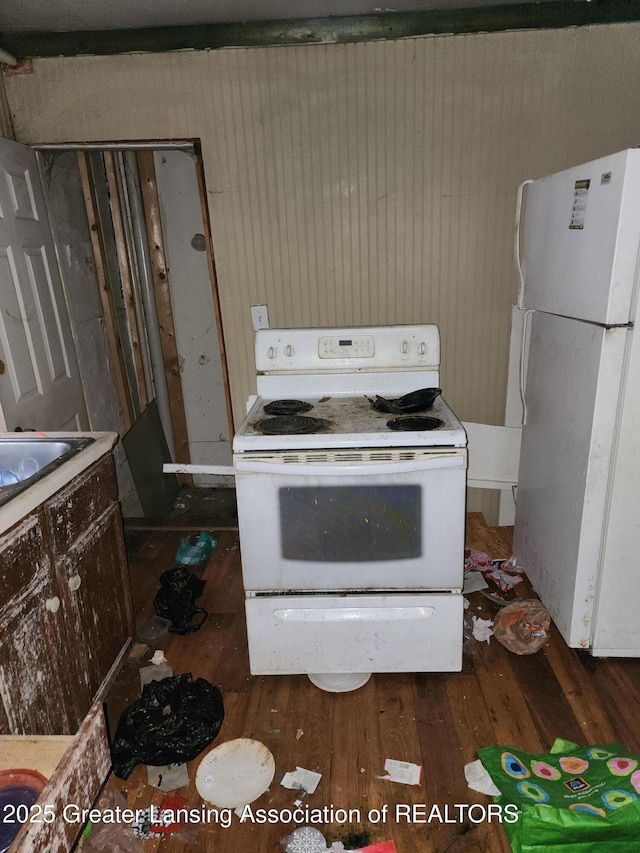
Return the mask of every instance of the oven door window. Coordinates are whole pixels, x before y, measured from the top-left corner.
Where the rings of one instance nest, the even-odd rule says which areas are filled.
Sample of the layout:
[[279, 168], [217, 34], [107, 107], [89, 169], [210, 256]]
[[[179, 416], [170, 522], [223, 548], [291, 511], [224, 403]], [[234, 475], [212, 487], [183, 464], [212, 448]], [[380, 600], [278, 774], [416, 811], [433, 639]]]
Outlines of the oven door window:
[[286, 559], [304, 562], [365, 562], [416, 559], [422, 554], [422, 491], [420, 485], [389, 485], [385, 486], [334, 486], [284, 487], [279, 489], [279, 498], [282, 556]]

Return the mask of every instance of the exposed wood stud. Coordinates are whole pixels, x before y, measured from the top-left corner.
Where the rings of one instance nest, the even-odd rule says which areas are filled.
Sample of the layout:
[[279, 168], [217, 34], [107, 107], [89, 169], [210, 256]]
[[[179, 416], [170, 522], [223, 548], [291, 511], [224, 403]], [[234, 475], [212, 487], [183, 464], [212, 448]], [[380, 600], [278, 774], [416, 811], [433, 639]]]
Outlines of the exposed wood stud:
[[[173, 434], [175, 456], [176, 462], [190, 463], [190, 453], [178, 354], [176, 343], [170, 292], [168, 280], [153, 156], [153, 151], [142, 151], [137, 154], [141, 186], [150, 252], [150, 257], [166, 377]], [[191, 475], [179, 475], [180, 482], [187, 485], [192, 483]]]
[[135, 374], [139, 407], [138, 415], [145, 409], [149, 401], [143, 364], [140, 337], [138, 329], [136, 302], [133, 289], [130, 261], [126, 238], [121, 201], [113, 153], [106, 150], [103, 154], [108, 186], [117, 253], [120, 271], [130, 344]]
[[119, 404], [123, 420], [124, 430], [128, 431], [133, 423], [132, 406], [125, 374], [123, 354], [117, 333], [113, 307], [106, 270], [105, 257], [97, 219], [97, 212], [92, 192], [87, 155], [83, 152], [78, 152], [78, 161], [86, 212], [90, 230], [96, 274], [103, 311], [106, 335], [113, 366], [113, 373], [118, 395]]

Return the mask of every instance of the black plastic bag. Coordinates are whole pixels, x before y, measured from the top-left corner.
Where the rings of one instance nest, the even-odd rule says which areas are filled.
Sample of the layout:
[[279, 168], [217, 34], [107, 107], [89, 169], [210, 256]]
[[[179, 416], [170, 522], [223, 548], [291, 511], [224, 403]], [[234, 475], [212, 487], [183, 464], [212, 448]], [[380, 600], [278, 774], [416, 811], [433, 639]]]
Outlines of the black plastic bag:
[[113, 771], [119, 778], [126, 779], [137, 764], [147, 764], [156, 766], [186, 762], [196, 757], [217, 735], [225, 718], [221, 690], [201, 677], [192, 682], [190, 674], [186, 673], [145, 684], [141, 697], [124, 711], [119, 721], [111, 751]]
[[[161, 573], [160, 580], [161, 587], [154, 600], [154, 607], [158, 615], [171, 621], [170, 631], [179, 634], [185, 634], [198, 630], [209, 615], [203, 608], [196, 606], [195, 600], [203, 594], [205, 582], [193, 573], [183, 567], [177, 567]], [[198, 621], [193, 623], [193, 619], [198, 613], [203, 615]]]

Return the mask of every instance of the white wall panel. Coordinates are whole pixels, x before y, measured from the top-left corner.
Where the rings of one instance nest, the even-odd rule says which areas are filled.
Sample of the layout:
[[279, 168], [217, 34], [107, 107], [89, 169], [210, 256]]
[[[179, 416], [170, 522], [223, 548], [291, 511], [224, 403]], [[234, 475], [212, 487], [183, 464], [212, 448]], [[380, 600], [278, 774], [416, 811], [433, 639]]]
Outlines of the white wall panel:
[[510, 319], [516, 288], [512, 257], [513, 210], [518, 182], [638, 143], [640, 107], [640, 24], [625, 24], [576, 29], [415, 38], [403, 41], [35, 60], [34, 73], [5, 80], [18, 140], [32, 142], [199, 137], [202, 143], [234, 409], [237, 420], [254, 385], [250, 304], [268, 304], [271, 326], [436, 322], [441, 326], [443, 349], [442, 384], [447, 397], [464, 420], [503, 423]]

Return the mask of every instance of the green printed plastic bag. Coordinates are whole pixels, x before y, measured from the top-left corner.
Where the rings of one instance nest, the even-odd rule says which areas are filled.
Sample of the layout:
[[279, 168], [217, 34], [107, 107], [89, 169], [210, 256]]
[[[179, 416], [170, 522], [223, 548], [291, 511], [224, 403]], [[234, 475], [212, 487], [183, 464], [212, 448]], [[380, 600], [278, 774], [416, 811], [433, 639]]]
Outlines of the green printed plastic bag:
[[486, 747], [478, 750], [478, 756], [501, 794], [495, 801], [503, 805], [514, 803], [519, 807], [519, 819], [515, 822], [502, 824], [514, 853], [625, 853], [640, 853], [640, 758], [630, 754], [619, 743], [584, 747], [559, 739], [554, 744], [550, 754], [532, 755], [509, 746]]

